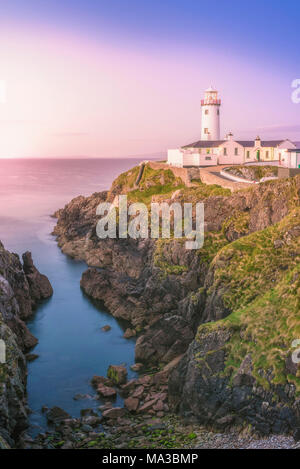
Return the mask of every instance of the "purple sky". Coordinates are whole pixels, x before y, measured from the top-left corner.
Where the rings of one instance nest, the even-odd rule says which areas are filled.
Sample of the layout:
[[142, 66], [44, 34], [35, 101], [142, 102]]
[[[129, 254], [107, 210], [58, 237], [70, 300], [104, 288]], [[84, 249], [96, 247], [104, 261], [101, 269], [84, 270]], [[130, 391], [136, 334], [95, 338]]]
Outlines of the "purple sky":
[[[280, 1], [274, 0], [229, 1], [159, 0], [116, 0], [104, 1], [80, 0], [53, 2], [11, 0], [2, 10], [0, 20], [0, 157], [114, 157], [157, 154], [200, 138], [200, 102], [204, 89], [211, 85], [218, 89], [223, 103], [221, 110], [221, 135], [231, 130], [236, 138], [253, 138], [258, 134], [263, 138], [288, 138], [300, 141], [300, 104], [294, 104], [291, 99], [291, 81], [300, 77], [298, 27], [300, 16], [300, 3], [295, 0]], [[3, 100], [3, 82], [6, 86]]]

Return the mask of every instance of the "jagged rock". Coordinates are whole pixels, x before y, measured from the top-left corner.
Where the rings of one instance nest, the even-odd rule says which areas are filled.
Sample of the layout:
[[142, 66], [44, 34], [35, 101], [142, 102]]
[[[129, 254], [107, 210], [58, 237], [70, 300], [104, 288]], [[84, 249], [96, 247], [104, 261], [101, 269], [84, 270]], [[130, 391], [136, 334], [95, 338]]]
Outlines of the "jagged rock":
[[39, 356], [38, 354], [28, 353], [26, 355], [26, 359], [29, 363], [30, 362], [35, 360], [40, 357]]
[[136, 343], [135, 354], [135, 360], [144, 363], [155, 363], [160, 362], [167, 363], [184, 352], [194, 337], [194, 332], [186, 320], [179, 316], [174, 315], [157, 321], [149, 328], [145, 334], [139, 337]]
[[55, 406], [50, 409], [49, 410], [46, 415], [47, 419], [50, 423], [54, 423], [56, 424], [68, 419], [70, 419], [70, 415], [63, 409], [57, 406]]
[[[246, 356], [238, 372], [236, 381], [230, 384], [229, 377], [223, 374], [225, 366], [225, 346], [231, 337], [232, 331], [220, 325], [213, 330], [204, 331], [193, 341], [188, 350], [179, 363], [173, 370], [169, 379], [169, 401], [172, 411], [176, 410], [189, 421], [195, 421], [203, 425], [212, 425], [220, 430], [230, 429], [234, 426], [242, 426], [246, 424], [253, 426], [258, 433], [265, 435], [271, 433], [289, 433], [299, 420], [298, 414], [299, 410], [295, 411], [288, 407], [274, 401], [272, 392], [257, 387], [251, 373], [251, 356]], [[281, 398], [287, 402], [288, 398], [279, 386], [276, 391], [281, 393]]]
[[[0, 365], [0, 371], [3, 378], [0, 384], [0, 434], [9, 445], [13, 447], [20, 436], [27, 426], [27, 417], [28, 409], [26, 399], [26, 361], [24, 353], [36, 345], [38, 341], [30, 332], [23, 320], [29, 318], [32, 313], [32, 307], [35, 302], [34, 291], [34, 278], [30, 278], [31, 284], [17, 254], [11, 253], [5, 249], [0, 241], [0, 339], [4, 340], [6, 347], [6, 363]], [[39, 272], [34, 268], [34, 277], [39, 282]]]
[[23, 263], [23, 269], [29, 286], [29, 290], [32, 302], [32, 306], [35, 307], [40, 300], [49, 298], [53, 294], [53, 290], [51, 285], [47, 277], [39, 272], [34, 265], [33, 262], [31, 253], [27, 251], [22, 255]]
[[126, 339], [136, 336], [136, 331], [133, 329], [127, 328], [124, 334], [124, 338], [128, 338]]

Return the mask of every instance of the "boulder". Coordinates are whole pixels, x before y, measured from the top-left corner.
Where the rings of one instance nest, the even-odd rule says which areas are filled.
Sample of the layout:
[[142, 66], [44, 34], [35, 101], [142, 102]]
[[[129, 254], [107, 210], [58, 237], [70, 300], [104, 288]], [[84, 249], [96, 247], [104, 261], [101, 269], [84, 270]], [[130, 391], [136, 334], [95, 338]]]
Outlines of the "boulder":
[[113, 408], [103, 411], [103, 417], [107, 419], [116, 419], [125, 415], [125, 409], [120, 407], [113, 407]]
[[158, 400], [154, 406], [153, 405], [153, 410], [154, 410], [158, 412], [159, 411], [163, 411], [164, 409], [164, 405], [162, 400]]
[[139, 413], [148, 413], [153, 407], [157, 401], [156, 399], [151, 399], [141, 406], [138, 410]]
[[72, 418], [71, 417], [66, 411], [61, 408], [57, 406], [54, 406], [48, 411], [46, 415], [47, 419], [50, 423], [52, 423], [56, 424], [68, 419]]
[[120, 365], [110, 365], [108, 369], [107, 376], [114, 384], [119, 385], [125, 384], [127, 381], [127, 370], [124, 366]]
[[111, 387], [106, 386], [102, 384], [100, 384], [97, 388], [97, 392], [103, 397], [107, 398], [112, 397], [116, 397], [117, 393], [115, 389]]
[[113, 382], [106, 377], [102, 376], [94, 375], [91, 381], [92, 386], [97, 387], [98, 387], [99, 384], [103, 384], [107, 386], [112, 386]]
[[124, 404], [127, 409], [131, 412], [132, 411], [136, 411], [138, 409], [139, 403], [139, 399], [132, 397], [128, 397], [128, 398], [124, 400]]
[[137, 387], [132, 394], [132, 397], [137, 398], [141, 398], [145, 390], [144, 386], [141, 385]]
[[129, 381], [126, 384], [122, 385], [121, 386], [122, 393], [124, 393], [126, 395], [132, 392], [139, 384], [137, 379], [133, 379]]
[[110, 325], [106, 325], [101, 328], [101, 329], [103, 332], [107, 332], [111, 330], [111, 326]]

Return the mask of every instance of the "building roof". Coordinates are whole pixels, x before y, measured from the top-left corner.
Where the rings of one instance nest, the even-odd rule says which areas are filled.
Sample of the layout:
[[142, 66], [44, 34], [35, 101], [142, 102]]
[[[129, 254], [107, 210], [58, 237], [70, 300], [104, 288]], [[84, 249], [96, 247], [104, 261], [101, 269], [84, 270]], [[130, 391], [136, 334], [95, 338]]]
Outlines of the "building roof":
[[244, 147], [254, 147], [255, 143], [255, 141], [251, 140], [253, 141], [237, 141], [237, 143], [238, 143]]
[[[226, 140], [217, 140], [213, 141], [209, 140], [200, 140], [184, 146], [180, 147], [184, 149], [193, 148], [213, 148], [218, 147], [222, 144], [228, 141]], [[261, 147], [277, 147], [287, 139], [283, 140], [261, 141], [260, 143]], [[255, 145], [255, 140], [246, 141], [234, 140], [237, 143], [244, 147], [254, 147]]]
[[[275, 140], [273, 141], [261, 141], [260, 143], [261, 147], [276, 147], [285, 141], [286, 140]], [[236, 141], [244, 147], [254, 147], [255, 145], [255, 141]]]
[[219, 146], [227, 140], [218, 140], [214, 141], [210, 140], [199, 140], [199, 141], [186, 145], [180, 148], [186, 149], [189, 148], [208, 148], [217, 147]]

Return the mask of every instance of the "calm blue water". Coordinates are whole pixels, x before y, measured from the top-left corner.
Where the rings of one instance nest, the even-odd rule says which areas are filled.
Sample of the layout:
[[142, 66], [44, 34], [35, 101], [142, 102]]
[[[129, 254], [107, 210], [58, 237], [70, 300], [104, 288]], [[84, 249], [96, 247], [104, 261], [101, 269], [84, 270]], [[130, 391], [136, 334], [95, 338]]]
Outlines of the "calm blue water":
[[[61, 253], [51, 233], [56, 221], [49, 216], [57, 209], [62, 207], [76, 195], [86, 195], [109, 188], [111, 182], [115, 176], [135, 165], [139, 160], [122, 160], [0, 160], [0, 238], [7, 249], [20, 254], [29, 249], [32, 253], [34, 261], [39, 270], [48, 276], [54, 289], [54, 296], [39, 307], [34, 317], [28, 324], [31, 331], [40, 340], [33, 352], [39, 354], [39, 358], [28, 364], [28, 397], [29, 405], [33, 412], [30, 418], [31, 433], [35, 434], [45, 428], [46, 422], [41, 410], [42, 405], [52, 406], [58, 405], [75, 417], [79, 416], [81, 408], [91, 407], [96, 408], [102, 403], [96, 400], [73, 401], [74, 394], [88, 394], [93, 392], [88, 382], [94, 374], [105, 375], [109, 364], [127, 363], [130, 377], [135, 375], [128, 367], [134, 362], [134, 339], [127, 340], [123, 338], [124, 328], [114, 318], [97, 307], [81, 292], [79, 282], [86, 265], [70, 259]], [[113, 328], [105, 334], [100, 328], [107, 323]], [[119, 397], [115, 404], [120, 403]]]

